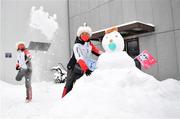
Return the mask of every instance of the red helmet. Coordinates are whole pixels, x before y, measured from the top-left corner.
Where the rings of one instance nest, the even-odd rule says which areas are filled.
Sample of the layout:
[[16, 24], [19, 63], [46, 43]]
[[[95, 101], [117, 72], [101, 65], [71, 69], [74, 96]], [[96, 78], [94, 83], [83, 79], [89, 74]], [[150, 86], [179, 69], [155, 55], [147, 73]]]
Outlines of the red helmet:
[[25, 44], [21, 42], [22, 43], [18, 43], [17, 48], [17, 50], [21, 50], [21, 51], [25, 50]]

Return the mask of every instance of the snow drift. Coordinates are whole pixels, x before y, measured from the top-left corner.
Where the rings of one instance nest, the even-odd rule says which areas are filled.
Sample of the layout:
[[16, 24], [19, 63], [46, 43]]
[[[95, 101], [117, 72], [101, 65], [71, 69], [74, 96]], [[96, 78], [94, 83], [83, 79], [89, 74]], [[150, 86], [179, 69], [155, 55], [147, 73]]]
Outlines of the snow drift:
[[[180, 83], [173, 79], [168, 79], [162, 82], [158, 81], [153, 77], [149, 75], [144, 73], [135, 67], [133, 63], [129, 61], [131, 59], [127, 58], [121, 59], [122, 64], [118, 66], [114, 64], [118, 63], [120, 62], [109, 62], [109, 65], [105, 65], [108, 61], [112, 60], [110, 55], [114, 55], [114, 61], [118, 60], [118, 57], [113, 54], [105, 53], [101, 55], [97, 63], [98, 68], [94, 71], [90, 77], [83, 76], [81, 79], [77, 80], [72, 91], [66, 95], [63, 99], [60, 98], [62, 93], [63, 85], [56, 85], [52, 83], [45, 82], [37, 83], [33, 83], [33, 101], [28, 104], [24, 103], [25, 87], [21, 85], [22, 86], [14, 86], [0, 81], [1, 99], [1, 118], [6, 119], [26, 119], [24, 118], [33, 119], [57, 119], [61, 118], [65, 119], [70, 118], [77, 119], [106, 119], [104, 118], [113, 119], [117, 119], [122, 118], [127, 119], [131, 118], [144, 119], [179, 119], [180, 115]], [[121, 54], [128, 57], [125, 53]], [[105, 59], [102, 57], [106, 57]]]
[[[25, 91], [24, 86], [14, 86], [0, 81], [1, 99], [0, 117], [3, 119], [49, 119], [118, 119], [180, 119], [180, 82], [176, 80], [172, 79], [168, 79], [164, 81], [159, 81], [152, 76], [145, 73], [136, 68], [133, 59], [124, 52], [122, 50], [123, 43], [122, 38], [118, 32], [113, 32], [110, 36], [105, 35], [103, 39], [103, 44], [104, 49], [109, 52], [106, 52], [100, 56], [97, 62], [97, 69], [88, 77], [84, 76], [76, 81], [73, 90], [66, 95], [62, 100], [61, 96], [62, 92], [64, 86], [46, 82], [37, 83], [33, 83], [32, 87], [33, 91], [33, 102], [26, 104], [23, 97], [25, 95]], [[106, 40], [108, 41], [104, 42]]]
[[127, 118], [148, 119], [146, 118], [155, 119], [170, 119], [168, 118], [178, 119], [180, 116], [180, 83], [173, 79], [169, 79], [161, 82], [156, 79], [152, 76], [144, 73], [135, 67], [132, 59], [124, 52], [118, 53], [105, 53], [100, 56], [97, 63], [97, 69], [93, 73], [91, 77], [84, 77], [78, 80], [72, 92], [63, 99], [62, 107], [68, 110], [62, 110], [63, 113], [73, 112], [71, 114], [72, 117], [79, 117], [78, 116], [85, 118], [118, 118]]

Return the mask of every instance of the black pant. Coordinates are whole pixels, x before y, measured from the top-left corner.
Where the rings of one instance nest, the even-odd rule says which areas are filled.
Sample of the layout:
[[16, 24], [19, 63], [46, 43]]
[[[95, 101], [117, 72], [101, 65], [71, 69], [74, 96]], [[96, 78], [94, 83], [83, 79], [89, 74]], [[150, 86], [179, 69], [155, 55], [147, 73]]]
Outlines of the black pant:
[[16, 81], [21, 81], [23, 77], [25, 77], [25, 81], [26, 93], [26, 98], [32, 98], [32, 94], [31, 79], [32, 71], [32, 67], [30, 62], [28, 62], [27, 65], [27, 69], [20, 69], [17, 74], [16, 77]]
[[72, 90], [74, 84], [76, 80], [83, 76], [84, 72], [83, 74], [83, 71], [79, 65], [80, 64], [76, 64], [73, 69], [68, 69], [67, 74], [67, 80], [65, 86], [66, 90], [67, 88], [67, 93]]
[[31, 86], [31, 77], [32, 71], [28, 71], [27, 69], [23, 69], [19, 70], [19, 71], [16, 77], [17, 82], [18, 81], [21, 81], [24, 76], [25, 78], [25, 84], [26, 88], [30, 88]]

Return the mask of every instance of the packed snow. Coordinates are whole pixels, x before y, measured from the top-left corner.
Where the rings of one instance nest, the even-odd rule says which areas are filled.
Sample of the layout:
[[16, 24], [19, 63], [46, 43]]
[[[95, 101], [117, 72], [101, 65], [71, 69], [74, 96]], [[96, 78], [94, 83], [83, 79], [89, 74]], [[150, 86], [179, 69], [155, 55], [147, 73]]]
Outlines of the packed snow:
[[[1, 108], [0, 118], [3, 119], [180, 119], [180, 82], [176, 80], [172, 79], [168, 79], [164, 81], [159, 81], [152, 76], [147, 74], [136, 68], [133, 60], [126, 52], [122, 51], [122, 41], [118, 42], [118, 38], [122, 40], [121, 37], [118, 37], [117, 32], [113, 32], [111, 35], [106, 34], [103, 39], [109, 42], [103, 42], [103, 46], [106, 52], [99, 56], [97, 63], [97, 67], [93, 73], [88, 77], [84, 76], [77, 80], [71, 92], [70, 92], [63, 98], [61, 98], [62, 93], [64, 85], [59, 84], [55, 84], [52, 82], [46, 82], [32, 83], [33, 95], [33, 100], [29, 103], [25, 103], [25, 87], [22, 85], [13, 85], [0, 81], [1, 99]], [[32, 79], [32, 81], [36, 79]]]
[[[121, 27], [133, 24], [138, 23], [144, 24], [154, 27], [155, 25], [150, 23], [146, 23], [139, 21], [133, 21], [129, 22], [122, 24], [114, 26], [115, 27]], [[103, 29], [96, 31], [93, 32], [93, 34], [100, 32], [102, 32], [106, 30], [106, 29], [110, 29], [112, 27], [108, 27], [110, 28]]]
[[114, 55], [113, 56], [114, 61], [116, 61], [120, 58], [114, 53], [105, 53], [101, 55], [97, 63], [97, 68], [90, 77], [83, 76], [83, 77], [76, 81], [73, 90], [69, 93], [61, 100], [61, 96], [64, 85], [60, 84], [55, 84], [52, 82], [46, 82], [32, 83], [33, 93], [33, 99], [31, 103], [25, 103], [25, 89], [24, 85], [13, 85], [0, 81], [1, 99], [1, 118], [4, 119], [60, 119], [70, 119], [68, 118], [77, 119], [75, 118], [82, 119], [118, 119], [120, 118], [127, 119], [131, 118], [136, 119], [180, 119], [180, 82], [173, 79], [169, 79], [160, 82], [153, 77], [149, 75], [144, 73], [135, 67], [135, 65], [131, 62], [127, 62], [130, 58], [124, 51], [123, 54], [127, 57], [120, 61], [125, 63], [117, 66], [117, 62], [111, 62], [112, 58], [108, 56]]

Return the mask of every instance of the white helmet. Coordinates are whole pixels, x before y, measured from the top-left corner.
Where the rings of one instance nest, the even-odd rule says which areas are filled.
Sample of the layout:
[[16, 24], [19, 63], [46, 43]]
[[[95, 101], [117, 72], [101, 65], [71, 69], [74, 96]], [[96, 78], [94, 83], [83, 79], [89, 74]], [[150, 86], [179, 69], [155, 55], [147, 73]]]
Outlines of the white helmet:
[[89, 34], [91, 38], [92, 33], [92, 29], [88, 26], [86, 25], [88, 24], [84, 23], [83, 26], [80, 26], [77, 31], [77, 35], [78, 37], [84, 32], [90, 33]]

